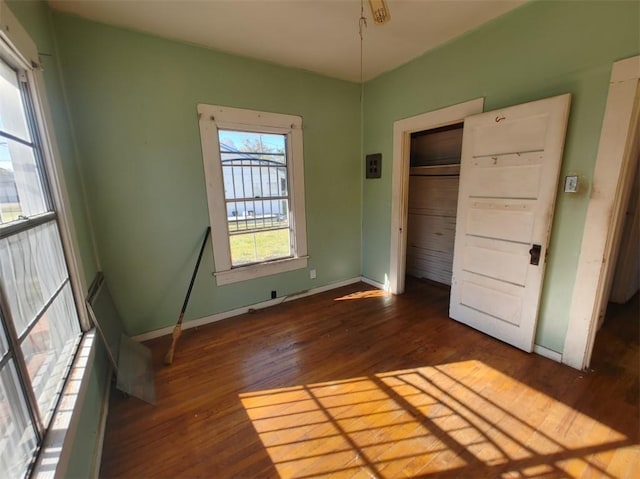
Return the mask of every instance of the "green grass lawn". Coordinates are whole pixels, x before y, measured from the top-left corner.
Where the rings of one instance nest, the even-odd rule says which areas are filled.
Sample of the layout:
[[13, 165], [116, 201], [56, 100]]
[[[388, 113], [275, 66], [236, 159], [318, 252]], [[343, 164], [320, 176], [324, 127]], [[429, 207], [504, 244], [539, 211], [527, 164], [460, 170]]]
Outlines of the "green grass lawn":
[[289, 228], [283, 229], [252, 233], [241, 234], [230, 236], [230, 244], [232, 263], [235, 266], [243, 264], [263, 261], [290, 256], [290, 249]]
[[22, 213], [22, 209], [20, 203], [2, 203], [0, 206], [0, 223], [7, 223], [16, 220]]

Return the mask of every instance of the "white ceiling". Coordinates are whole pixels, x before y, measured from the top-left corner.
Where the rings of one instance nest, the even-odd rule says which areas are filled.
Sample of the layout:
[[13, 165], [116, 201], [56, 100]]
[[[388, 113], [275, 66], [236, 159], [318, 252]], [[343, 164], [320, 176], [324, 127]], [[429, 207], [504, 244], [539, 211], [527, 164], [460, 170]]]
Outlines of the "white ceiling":
[[[360, 12], [360, 0], [49, 0], [49, 4], [55, 9], [98, 21], [204, 46], [217, 50], [311, 71], [333, 77], [360, 82], [360, 41], [358, 31]], [[392, 17], [388, 24], [377, 26], [372, 21], [368, 0], [364, 0], [365, 14], [368, 20], [368, 27], [364, 29], [364, 79], [368, 80], [405, 63], [431, 49], [523, 4], [527, 0], [386, 0]]]

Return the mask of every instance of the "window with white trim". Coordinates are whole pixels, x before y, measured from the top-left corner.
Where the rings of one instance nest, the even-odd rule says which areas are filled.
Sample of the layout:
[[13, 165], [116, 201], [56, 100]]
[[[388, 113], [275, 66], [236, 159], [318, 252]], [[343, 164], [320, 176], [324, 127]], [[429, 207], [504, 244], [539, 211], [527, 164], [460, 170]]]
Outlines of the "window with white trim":
[[303, 144], [302, 118], [297, 116], [202, 104], [198, 109], [214, 256], [216, 282], [220, 285], [307, 267], [306, 229], [304, 201]]
[[32, 66], [6, 37], [0, 37], [0, 469], [3, 477], [24, 477], [28, 475], [49, 427], [81, 336], [81, 330], [58, 223], [59, 218], [54, 205], [46, 170], [46, 138], [42, 133]]

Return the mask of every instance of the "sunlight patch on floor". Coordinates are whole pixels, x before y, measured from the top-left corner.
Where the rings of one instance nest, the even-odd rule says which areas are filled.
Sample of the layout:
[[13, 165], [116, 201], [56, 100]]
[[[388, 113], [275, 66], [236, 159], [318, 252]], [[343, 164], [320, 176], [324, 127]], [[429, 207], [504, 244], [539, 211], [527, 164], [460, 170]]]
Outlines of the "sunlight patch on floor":
[[281, 478], [330, 477], [414, 477], [437, 472], [448, 472], [455, 476], [526, 477], [572, 477], [588, 469], [603, 477], [613, 477], [599, 466], [599, 457], [631, 447], [630, 455], [637, 455], [638, 447], [621, 434], [588, 416], [476, 360], [398, 371], [339, 381], [243, 394], [239, 398]]
[[383, 290], [375, 289], [373, 290], [361, 291], [352, 293], [338, 298], [333, 299], [336, 301], [352, 300], [374, 298], [386, 298], [391, 296], [391, 294]]

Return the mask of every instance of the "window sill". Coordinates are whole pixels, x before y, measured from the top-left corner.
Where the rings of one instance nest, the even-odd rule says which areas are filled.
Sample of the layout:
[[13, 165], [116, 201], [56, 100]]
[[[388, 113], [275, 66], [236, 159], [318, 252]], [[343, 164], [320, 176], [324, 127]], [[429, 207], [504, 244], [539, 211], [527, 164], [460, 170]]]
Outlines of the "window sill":
[[265, 263], [251, 265], [214, 273], [217, 285], [220, 286], [276, 274], [295, 270], [299, 269], [306, 268], [308, 257], [304, 257], [292, 258]]
[[64, 477], [68, 464], [81, 410], [94, 361], [97, 337], [94, 329], [84, 334], [63, 390], [62, 395], [57, 407], [30, 477], [39, 479], [60, 477]]

